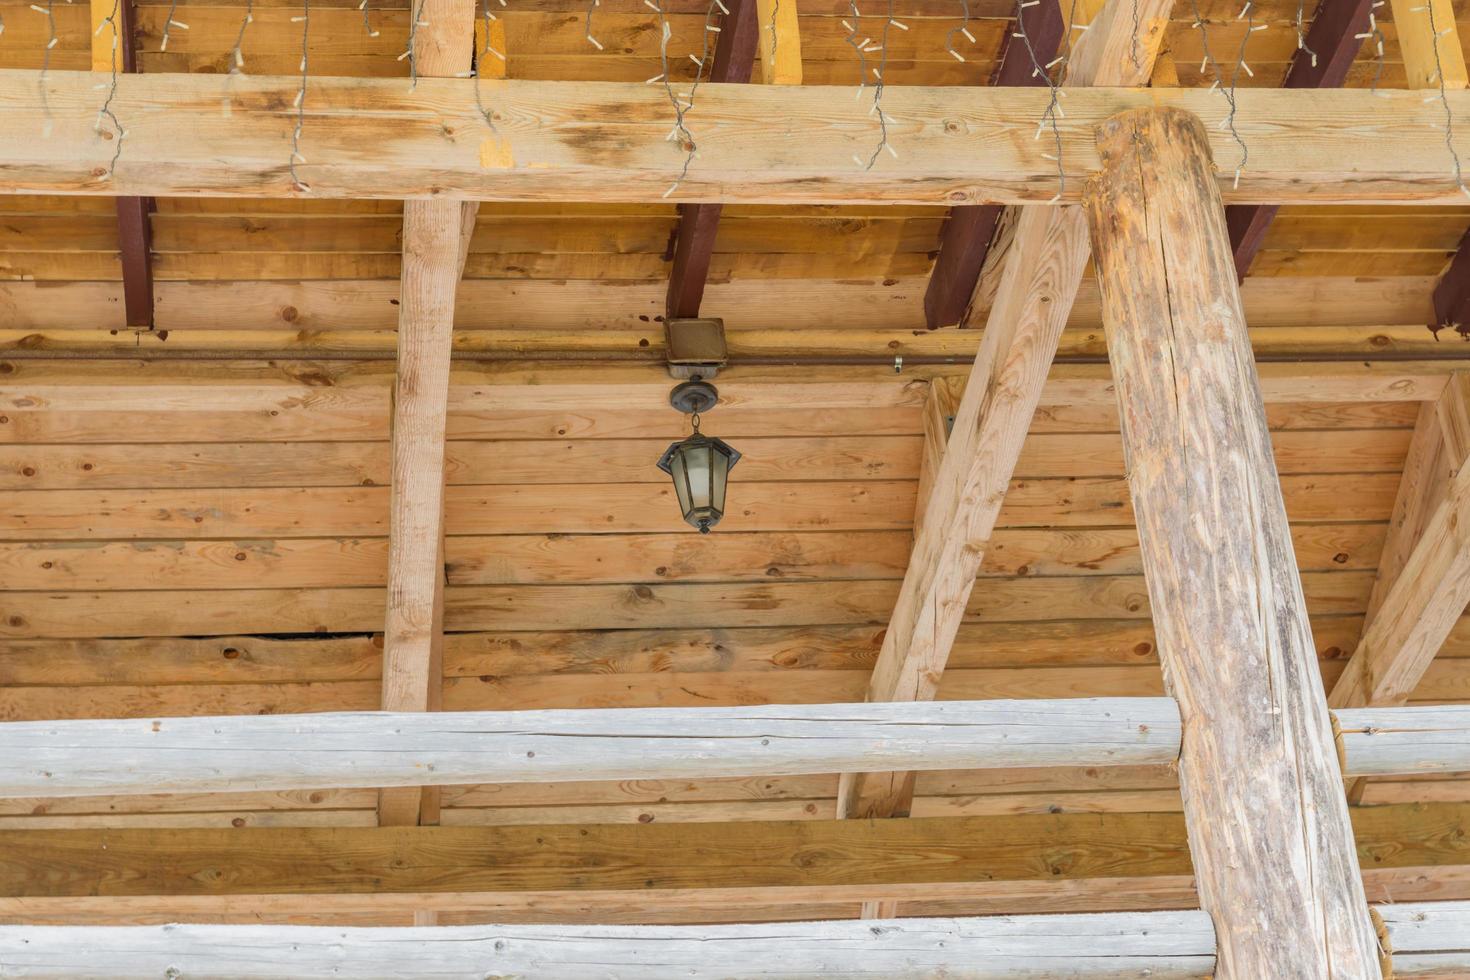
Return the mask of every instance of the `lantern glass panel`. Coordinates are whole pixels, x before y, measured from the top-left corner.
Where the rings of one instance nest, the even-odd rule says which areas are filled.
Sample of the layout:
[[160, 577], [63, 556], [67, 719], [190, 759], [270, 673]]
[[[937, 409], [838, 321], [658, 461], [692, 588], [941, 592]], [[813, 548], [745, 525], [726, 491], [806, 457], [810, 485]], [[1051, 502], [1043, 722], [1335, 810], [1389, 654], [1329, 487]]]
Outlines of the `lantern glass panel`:
[[686, 463], [686, 454], [678, 449], [673, 449], [669, 460], [670, 466], [670, 471], [682, 515], [688, 515], [691, 509], [691, 499], [690, 486]]
[[731, 463], [730, 457], [726, 453], [720, 450], [725, 448], [722, 443], [719, 447], [711, 446], [711, 492], [710, 507], [714, 511], [717, 520], [724, 513], [729, 467]]
[[713, 446], [706, 441], [699, 445], [687, 446], [684, 452], [689, 481], [691, 502], [693, 511], [706, 511], [710, 508], [712, 495], [711, 484], [713, 473], [711, 458], [713, 454]]

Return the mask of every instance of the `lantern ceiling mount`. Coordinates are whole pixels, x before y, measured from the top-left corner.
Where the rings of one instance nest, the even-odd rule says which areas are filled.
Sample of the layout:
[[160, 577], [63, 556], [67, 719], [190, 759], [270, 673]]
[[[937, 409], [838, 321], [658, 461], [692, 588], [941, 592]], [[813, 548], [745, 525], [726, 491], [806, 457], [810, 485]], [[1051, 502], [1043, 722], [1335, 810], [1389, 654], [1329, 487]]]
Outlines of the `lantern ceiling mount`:
[[694, 379], [675, 386], [670, 393], [670, 405], [681, 413], [690, 415], [701, 414], [710, 410], [718, 404], [718, 395], [716, 387], [711, 383], [698, 379]]

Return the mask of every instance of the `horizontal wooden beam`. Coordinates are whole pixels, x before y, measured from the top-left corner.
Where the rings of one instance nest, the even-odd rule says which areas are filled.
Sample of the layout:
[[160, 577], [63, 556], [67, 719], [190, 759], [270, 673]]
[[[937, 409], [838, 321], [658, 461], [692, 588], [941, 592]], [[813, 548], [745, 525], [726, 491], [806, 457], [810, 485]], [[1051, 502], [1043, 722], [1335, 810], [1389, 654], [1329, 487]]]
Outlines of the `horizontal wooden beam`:
[[[301, 926], [0, 927], [0, 963], [23, 976], [65, 977], [104, 976], [125, 980], [181, 975], [191, 977], [313, 978], [413, 976], [430, 978], [512, 976], [526, 980], [590, 980], [612, 976], [673, 980], [696, 976], [863, 977], [912, 980], [941, 976], [1113, 978], [1121, 975], [1175, 978], [1210, 976], [1214, 965], [1214, 934], [1208, 915], [1196, 910], [1090, 915], [806, 922], [775, 925], [657, 926], [473, 926], [361, 929]], [[984, 963], [983, 974], [965, 968]]]
[[[0, 355], [10, 431], [0, 430], [8, 441], [40, 443], [189, 441], [384, 440], [394, 368], [391, 362], [322, 359], [279, 362], [251, 359], [166, 363], [142, 357], [110, 360], [32, 359]], [[454, 439], [527, 438], [525, 430], [483, 427], [509, 413], [542, 412], [667, 413], [669, 381], [665, 365], [499, 362], [456, 361], [451, 368], [449, 403]], [[878, 367], [823, 365], [735, 365], [721, 371], [721, 421], [757, 414], [766, 428], [793, 407], [911, 410], [914, 426], [900, 431], [916, 435], [929, 379], [964, 379], [971, 365], [905, 366], [901, 376], [889, 364]], [[1258, 364], [1262, 394], [1268, 404], [1420, 402], [1437, 400], [1452, 375], [1470, 368], [1467, 360], [1278, 362]], [[1116, 426], [1117, 401], [1108, 364], [1053, 363], [1040, 405], [1095, 408]], [[208, 411], [214, 423], [231, 414], [251, 423], [199, 432], [196, 415]], [[148, 419], [148, 428], [119, 430], [107, 414], [123, 410]], [[548, 429], [545, 437], [609, 437], [608, 427], [592, 424], [567, 434]], [[799, 435], [811, 431], [812, 419], [803, 417], [796, 428], [778, 427], [771, 435]]]
[[0, 797], [61, 796], [559, 781], [672, 779], [809, 774], [890, 769], [946, 769], [1169, 764], [1177, 755], [1180, 734], [1177, 709], [1169, 698], [1117, 698], [926, 703], [432, 713], [365, 713], [0, 723]]
[[[865, 106], [823, 87], [703, 85], [692, 129], [701, 154], [675, 192], [664, 198], [684, 164], [684, 151], [665, 139], [671, 122], [666, 96], [653, 85], [482, 80], [483, 97], [499, 121], [493, 133], [476, 109], [472, 79], [420, 79], [415, 88], [398, 79], [313, 78], [305, 105], [297, 173], [315, 198], [448, 198], [487, 200], [708, 201], [712, 202], [968, 204], [1046, 202], [1057, 194], [1058, 172], [1050, 141], [1029, 139], [1050, 98], [1046, 89], [891, 87], [885, 91], [889, 138], [898, 153], [864, 169], [851, 158], [875, 147], [878, 134]], [[128, 131], [115, 170], [107, 175], [114, 147], [93, 130], [104, 91], [89, 72], [0, 71], [0, 132], [39, 135], [49, 119], [51, 138], [9, 139], [0, 152], [0, 192], [159, 196], [301, 197], [288, 169], [291, 127], [282, 123], [301, 83], [297, 77], [186, 74], [124, 75], [111, 107]], [[1448, 203], [1461, 200], [1444, 147], [1443, 108], [1412, 92], [1247, 89], [1237, 93], [1236, 127], [1252, 153], [1237, 187], [1229, 167], [1219, 175], [1225, 200], [1234, 203]], [[1219, 159], [1235, 159], [1234, 138], [1222, 128], [1227, 102], [1208, 90], [1098, 89], [1070, 91], [1060, 132], [1068, 201], [1100, 166], [1092, 132], [1099, 122], [1125, 109], [1165, 104], [1193, 112], [1204, 121]], [[1470, 92], [1448, 93], [1452, 114], [1470, 114]], [[1454, 133], [1461, 156], [1470, 156], [1470, 126]]]
[[[684, 926], [457, 926], [430, 928], [362, 928], [262, 925], [73, 926], [65, 927], [0, 926], [0, 962], [21, 975], [60, 978], [104, 975], [121, 980], [151, 980], [159, 976], [333, 979], [345, 976], [479, 977], [487, 974], [538, 980], [589, 980], [614, 975], [673, 980], [703, 973], [915, 980], [943, 975], [983, 976], [992, 980], [1038, 976], [1204, 978], [1215, 971], [1215, 935], [1209, 916], [1198, 910], [1119, 913]], [[1470, 953], [1463, 938], [1470, 932], [1470, 902], [1391, 903], [1376, 908], [1396, 976], [1459, 976], [1470, 970]]]
[[[1070, 814], [858, 821], [765, 821], [569, 826], [86, 830], [0, 830], [0, 918], [11, 923], [74, 915], [327, 914], [339, 912], [514, 909], [597, 917], [596, 910], [688, 905], [691, 901], [784, 904], [882, 899], [976, 902], [996, 911], [1159, 909], [1163, 892], [1189, 907], [1191, 867], [1182, 816], [1176, 813]], [[1395, 899], [1470, 898], [1470, 804], [1363, 807], [1353, 811], [1354, 832], [1371, 900], [1391, 889]]]
[[1336, 720], [1346, 775], [1352, 776], [1460, 773], [1470, 771], [1470, 705], [1400, 708], [1366, 708], [1338, 710], [1332, 713]]
[[[717, 707], [418, 713], [373, 712], [151, 719], [12, 722], [0, 724], [0, 798], [124, 795], [603, 780], [691, 779], [880, 771], [1169, 765], [1179, 756], [1180, 728], [1177, 709], [1169, 698], [1102, 698]], [[1347, 775], [1398, 775], [1470, 771], [1470, 706], [1347, 709], [1336, 713]]]

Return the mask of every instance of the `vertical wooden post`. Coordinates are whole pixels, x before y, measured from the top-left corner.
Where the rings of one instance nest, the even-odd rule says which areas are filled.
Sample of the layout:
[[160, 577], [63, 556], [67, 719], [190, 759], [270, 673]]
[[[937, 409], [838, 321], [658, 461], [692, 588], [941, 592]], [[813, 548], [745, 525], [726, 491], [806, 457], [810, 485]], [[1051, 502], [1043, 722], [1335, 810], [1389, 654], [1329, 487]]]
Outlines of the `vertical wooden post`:
[[1218, 976], [1240, 980], [1380, 977], [1379, 950], [1362, 887], [1342, 781], [1244, 318], [1220, 194], [1203, 125], [1189, 112], [1149, 108], [1120, 114], [1098, 129], [1102, 170], [1085, 192], [1136, 519], [1166, 685], [1180, 706], [1184, 727], [1179, 776], [1201, 904], [1214, 918], [1219, 951]]

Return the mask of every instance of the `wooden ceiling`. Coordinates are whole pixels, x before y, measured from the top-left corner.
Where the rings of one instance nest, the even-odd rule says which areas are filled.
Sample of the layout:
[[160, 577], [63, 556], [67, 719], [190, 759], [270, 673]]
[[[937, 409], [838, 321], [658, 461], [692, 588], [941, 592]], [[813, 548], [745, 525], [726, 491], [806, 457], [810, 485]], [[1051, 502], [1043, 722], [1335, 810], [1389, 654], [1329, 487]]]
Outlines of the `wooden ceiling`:
[[[662, 323], [675, 205], [482, 204], [459, 297], [449, 415], [444, 696], [446, 710], [861, 701], [908, 562], [930, 386], [959, 387], [981, 331], [924, 328], [923, 295], [947, 214], [943, 207], [725, 207], [703, 312], [724, 318], [739, 366], [719, 381], [724, 401], [705, 426], [741, 450], [725, 522], [707, 538], [686, 528], [654, 460], [687, 426], [666, 404]], [[389, 425], [403, 221], [397, 202], [158, 199], [152, 219], [157, 330], [124, 330], [116, 213], [106, 198], [0, 196], [0, 720], [376, 709], [379, 705], [388, 539]], [[1432, 287], [1470, 224], [1470, 207], [1290, 207], [1281, 210], [1243, 288], [1253, 342], [1263, 359], [1375, 360], [1369, 368], [1286, 365], [1267, 380], [1268, 416], [1325, 683], [1332, 685], [1357, 643], [1423, 392], [1397, 382], [1387, 358], [1464, 356], [1458, 336], [1428, 331]], [[939, 694], [942, 699], [1151, 694], [1163, 691], [1106, 365], [1077, 368], [1037, 412]], [[455, 826], [831, 819], [836, 813], [837, 776], [459, 787], [443, 793], [441, 823]], [[362, 827], [378, 824], [374, 790], [0, 801], [0, 829]], [[1072, 769], [920, 774], [915, 817], [1178, 811], [1180, 795], [1167, 769]], [[556, 0], [510, 0], [501, 8], [510, 78], [643, 81], [660, 73], [656, 14], [632, 0], [604, 0], [593, 17], [601, 52], [585, 41], [584, 8]], [[1012, 4], [975, 1], [974, 54], [960, 63], [943, 48], [960, 4], [895, 0], [889, 83], [976, 86], [989, 80]], [[407, 4], [373, 0], [365, 16], [348, 0], [316, 0], [309, 45], [313, 73], [406, 77]], [[169, 3], [138, 4], [140, 70], [223, 72], [245, 8], [233, 3], [179, 2], [167, 53], [158, 50]], [[800, 27], [805, 82], [850, 86], [857, 75], [837, 0], [803, 3]], [[300, 51], [296, 4], [258, 0], [242, 50], [249, 72], [294, 74]], [[1295, 47], [1295, 3], [1260, 2], [1241, 86], [1278, 86]], [[1470, 703], [1470, 625], [1462, 621], [1414, 695], [1415, 703]], [[1, 3], [0, 68], [40, 68], [48, 19], [25, 3]], [[1470, 802], [1470, 780], [1393, 778], [1369, 782], [1364, 803]], [[1105, 356], [1097, 288], [1085, 280], [1060, 350], [1063, 361]], [[88, 6], [57, 2], [53, 70], [90, 67]], [[1183, 4], [1165, 37], [1166, 61], [1183, 86], [1203, 86], [1201, 35]], [[690, 73], [704, 6], [671, 2], [670, 63]], [[1200, 4], [1214, 52], [1238, 51], [1247, 30], [1233, 1]], [[731, 909], [695, 905], [656, 913], [604, 908], [597, 917], [723, 919]], [[1383, 86], [1406, 84], [1388, 8]], [[855, 915], [859, 899], [792, 907], [807, 915]], [[1347, 84], [1369, 86], [1377, 69], [1365, 49]], [[872, 363], [784, 368], [761, 362], [845, 359]], [[740, 908], [739, 917], [791, 917], [790, 910]], [[1173, 879], [1166, 904], [1192, 901]]]

